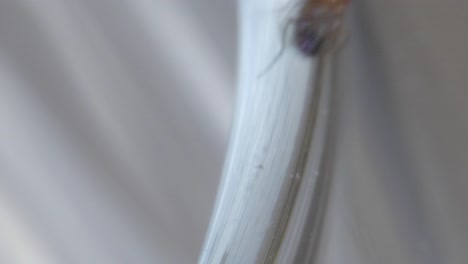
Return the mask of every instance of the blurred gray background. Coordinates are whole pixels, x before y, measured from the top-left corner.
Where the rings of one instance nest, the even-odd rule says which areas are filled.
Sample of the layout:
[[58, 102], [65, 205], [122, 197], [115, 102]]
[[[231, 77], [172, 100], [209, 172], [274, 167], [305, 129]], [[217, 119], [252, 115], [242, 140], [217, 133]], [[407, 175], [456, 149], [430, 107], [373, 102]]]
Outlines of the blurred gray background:
[[68, 1], [50, 0], [1, 0], [0, 5], [0, 263], [195, 263], [202, 245], [215, 197], [231, 121], [234, 95], [234, 74], [236, 51], [236, 1], [191, 0], [143, 0], [121, 1], [97, 0]]
[[[202, 245], [216, 194], [233, 113], [236, 51], [236, 1], [192, 0], [137, 0], [127, 1], [93, 0], [66, 1], [52, 0], [0, 0], [0, 263], [195, 263]], [[467, 209], [468, 173], [467, 117], [468, 39], [466, 32], [468, 1], [375, 1], [357, 1], [353, 8], [350, 44], [345, 53], [340, 82], [343, 99], [337, 174], [333, 184], [323, 247], [323, 263], [463, 263], [468, 261]]]

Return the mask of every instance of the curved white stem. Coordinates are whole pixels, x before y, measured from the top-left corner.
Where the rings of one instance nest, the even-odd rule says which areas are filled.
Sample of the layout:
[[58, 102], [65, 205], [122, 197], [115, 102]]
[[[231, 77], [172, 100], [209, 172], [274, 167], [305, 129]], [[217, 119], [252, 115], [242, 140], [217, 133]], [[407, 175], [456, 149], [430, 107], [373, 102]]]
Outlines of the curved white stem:
[[[302, 232], [313, 226], [317, 226], [316, 221], [310, 218], [309, 208], [317, 201], [316, 196], [323, 190], [315, 188], [322, 183], [323, 159], [326, 147], [330, 102], [330, 55], [320, 55], [318, 60], [305, 57], [289, 44], [283, 54], [268, 72], [259, 76], [280, 48], [281, 40], [282, 9], [287, 1], [240, 0], [241, 26], [241, 48], [237, 106], [234, 126], [228, 154], [212, 220], [199, 263], [271, 263], [275, 260], [283, 259], [279, 263], [289, 263], [298, 259], [311, 259], [307, 256], [297, 256], [299, 247], [314, 248], [307, 244], [315, 241], [302, 239]], [[288, 1], [293, 4], [297, 1]]]

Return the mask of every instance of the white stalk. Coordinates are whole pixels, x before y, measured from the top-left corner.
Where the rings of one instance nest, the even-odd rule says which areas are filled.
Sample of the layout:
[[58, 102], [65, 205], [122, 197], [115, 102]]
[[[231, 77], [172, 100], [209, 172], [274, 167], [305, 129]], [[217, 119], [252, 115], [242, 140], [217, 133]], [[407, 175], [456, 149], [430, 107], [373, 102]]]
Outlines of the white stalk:
[[[307, 239], [311, 235], [304, 236], [304, 232], [315, 232], [314, 238], [319, 238], [320, 219], [323, 214], [323, 206], [316, 206], [317, 201], [323, 201], [328, 176], [324, 172], [329, 122], [330, 94], [330, 56], [320, 54], [318, 60], [303, 56], [288, 40], [284, 52], [268, 71], [261, 75], [281, 48], [283, 29], [289, 19], [294, 18], [295, 14], [289, 7], [297, 6], [297, 0], [240, 0], [240, 63], [235, 121], [223, 175], [212, 219], [199, 263], [290, 263], [313, 259], [316, 239]], [[310, 210], [316, 210], [318, 214], [313, 214]]]

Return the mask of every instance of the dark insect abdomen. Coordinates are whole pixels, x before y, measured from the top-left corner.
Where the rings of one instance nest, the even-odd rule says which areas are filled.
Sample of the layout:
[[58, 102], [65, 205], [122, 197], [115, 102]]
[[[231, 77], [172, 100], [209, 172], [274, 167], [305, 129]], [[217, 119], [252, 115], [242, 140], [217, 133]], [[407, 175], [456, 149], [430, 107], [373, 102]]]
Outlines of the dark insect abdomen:
[[308, 56], [313, 56], [317, 55], [320, 50], [323, 42], [323, 36], [318, 35], [318, 30], [314, 28], [307, 22], [300, 21], [296, 23], [295, 36], [295, 43], [299, 50], [304, 54]]

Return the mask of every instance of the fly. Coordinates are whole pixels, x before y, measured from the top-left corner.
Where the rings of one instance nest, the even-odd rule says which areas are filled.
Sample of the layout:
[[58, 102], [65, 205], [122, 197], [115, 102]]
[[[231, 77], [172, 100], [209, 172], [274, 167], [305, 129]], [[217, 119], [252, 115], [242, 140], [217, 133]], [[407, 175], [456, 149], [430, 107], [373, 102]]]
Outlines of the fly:
[[292, 25], [294, 26], [293, 39], [294, 44], [299, 51], [303, 54], [310, 57], [315, 57], [321, 52], [327, 52], [333, 50], [343, 43], [342, 25], [343, 17], [350, 0], [303, 0], [302, 6], [299, 11], [297, 18], [289, 20], [283, 29], [282, 40], [283, 38], [281, 49], [272, 62], [263, 72], [260, 76], [267, 72], [284, 52], [287, 29]]
[[297, 19], [293, 21], [295, 25], [294, 34], [294, 43], [299, 50], [305, 55], [310, 56], [316, 56], [321, 51], [329, 51], [336, 47], [339, 43], [342, 29], [342, 22], [346, 8], [349, 3], [349, 0], [307, 0], [304, 4], [300, 11]]

